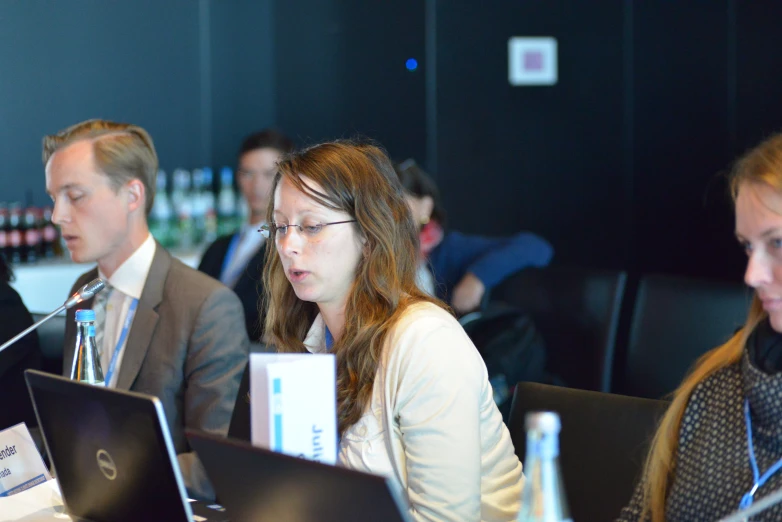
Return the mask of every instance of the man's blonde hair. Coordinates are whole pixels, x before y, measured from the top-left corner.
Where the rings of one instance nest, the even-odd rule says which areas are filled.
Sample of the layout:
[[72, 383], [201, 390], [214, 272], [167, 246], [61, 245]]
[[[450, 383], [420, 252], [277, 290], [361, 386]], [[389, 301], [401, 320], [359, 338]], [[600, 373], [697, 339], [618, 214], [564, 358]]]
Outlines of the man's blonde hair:
[[55, 152], [75, 142], [83, 140], [92, 140], [95, 162], [100, 171], [108, 177], [114, 189], [118, 190], [122, 185], [133, 179], [141, 180], [145, 188], [145, 211], [148, 216], [154, 202], [158, 164], [158, 159], [152, 139], [144, 129], [134, 125], [97, 119], [92, 119], [71, 126], [56, 133], [43, 137], [43, 162], [45, 166]]

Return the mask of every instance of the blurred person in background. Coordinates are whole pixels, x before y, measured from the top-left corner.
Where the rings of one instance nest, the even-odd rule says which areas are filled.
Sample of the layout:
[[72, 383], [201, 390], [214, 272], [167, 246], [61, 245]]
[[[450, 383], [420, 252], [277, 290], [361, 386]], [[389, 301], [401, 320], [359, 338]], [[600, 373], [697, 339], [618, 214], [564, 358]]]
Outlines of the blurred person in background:
[[[24, 421], [30, 429], [38, 424], [24, 378], [24, 369], [40, 369], [41, 355], [37, 333], [33, 331], [0, 353], [0, 395], [3, 399], [0, 409], [0, 431]], [[13, 277], [12, 271], [4, 256], [0, 253], [0, 318], [0, 345], [34, 323], [32, 317], [19, 295], [9, 284]]]
[[264, 261], [264, 238], [258, 228], [264, 224], [272, 186], [280, 157], [294, 149], [293, 141], [275, 129], [266, 129], [246, 137], [240, 146], [236, 173], [237, 183], [249, 209], [249, 220], [235, 233], [218, 238], [206, 250], [197, 269], [216, 279], [235, 291], [243, 305], [248, 336], [253, 343], [262, 340], [263, 326], [262, 304], [259, 298], [262, 292], [259, 288]]
[[553, 255], [553, 248], [546, 240], [531, 232], [524, 232], [505, 238], [493, 238], [466, 234], [446, 229], [446, 212], [441, 203], [439, 190], [433, 179], [417, 165], [412, 158], [394, 166], [405, 191], [407, 201], [416, 222], [420, 228], [419, 242], [420, 246], [418, 277], [419, 286], [428, 293], [448, 302], [458, 314], [464, 314], [479, 308], [486, 292], [517, 271], [529, 267], [544, 267], [549, 264]]

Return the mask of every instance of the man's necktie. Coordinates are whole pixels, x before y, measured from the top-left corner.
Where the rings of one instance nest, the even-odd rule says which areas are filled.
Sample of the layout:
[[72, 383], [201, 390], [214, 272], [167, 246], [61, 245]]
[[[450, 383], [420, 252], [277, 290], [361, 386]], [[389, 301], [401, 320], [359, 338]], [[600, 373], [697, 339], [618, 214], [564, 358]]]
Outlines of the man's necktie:
[[[95, 313], [95, 323], [96, 343], [101, 363], [103, 360], [104, 349], [103, 342], [106, 323], [106, 308], [112, 289], [110, 285], [106, 284], [106, 287], [101, 291], [96, 294], [93, 303], [93, 309]], [[102, 368], [105, 373], [106, 369]]]

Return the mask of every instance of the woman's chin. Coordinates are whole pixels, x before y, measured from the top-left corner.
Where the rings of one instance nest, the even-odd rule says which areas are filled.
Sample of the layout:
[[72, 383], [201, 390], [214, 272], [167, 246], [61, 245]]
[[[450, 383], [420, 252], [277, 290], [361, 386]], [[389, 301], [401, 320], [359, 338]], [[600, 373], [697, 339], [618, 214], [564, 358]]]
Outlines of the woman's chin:
[[310, 288], [302, 288], [297, 285], [293, 285], [294, 292], [299, 300], [307, 302], [316, 302], [316, 297]]
[[778, 333], [782, 333], [782, 311], [777, 311], [769, 314], [769, 321], [771, 326], [774, 331]]

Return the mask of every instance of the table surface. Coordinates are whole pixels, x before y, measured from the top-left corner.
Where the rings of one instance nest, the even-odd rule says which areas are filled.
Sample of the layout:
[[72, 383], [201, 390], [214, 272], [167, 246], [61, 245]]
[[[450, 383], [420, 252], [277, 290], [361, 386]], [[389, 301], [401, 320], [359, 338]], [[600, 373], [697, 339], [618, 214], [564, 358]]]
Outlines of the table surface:
[[52, 521], [72, 521], [71, 517], [64, 513], [64, 507], [58, 483], [54, 478], [15, 495], [0, 498], [0, 522], [22, 521], [27, 522]]

